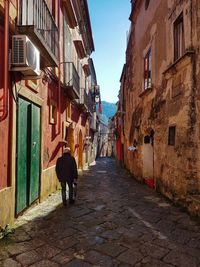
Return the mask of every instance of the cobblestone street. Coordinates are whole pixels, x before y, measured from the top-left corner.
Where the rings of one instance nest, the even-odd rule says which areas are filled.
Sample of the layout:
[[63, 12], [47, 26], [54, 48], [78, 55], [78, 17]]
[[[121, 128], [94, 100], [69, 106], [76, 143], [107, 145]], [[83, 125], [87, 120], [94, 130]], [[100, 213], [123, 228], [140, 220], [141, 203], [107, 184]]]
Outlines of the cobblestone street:
[[44, 202], [30, 210], [17, 220], [15, 233], [0, 242], [0, 266], [9, 267], [29, 266], [34, 267], [51, 267], [64, 266], [68, 267], [113, 266], [126, 267], [130, 266], [168, 267], [172, 266], [185, 267], [191, 267], [200, 266], [200, 225], [177, 207], [172, 206], [167, 200], [148, 187], [138, 183], [124, 170], [116, 166], [115, 161], [111, 159], [101, 159], [80, 177], [78, 183], [78, 194], [76, 204], [65, 208], [61, 205], [60, 192], [52, 195]]

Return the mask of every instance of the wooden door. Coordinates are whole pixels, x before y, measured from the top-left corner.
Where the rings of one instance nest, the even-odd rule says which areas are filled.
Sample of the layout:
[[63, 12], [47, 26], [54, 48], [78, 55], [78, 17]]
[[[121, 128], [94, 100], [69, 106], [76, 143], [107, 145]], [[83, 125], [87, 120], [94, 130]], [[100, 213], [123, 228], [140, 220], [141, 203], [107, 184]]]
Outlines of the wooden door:
[[28, 149], [27, 145], [28, 137], [28, 110], [29, 102], [26, 101], [20, 98], [19, 97], [18, 108], [17, 129], [17, 155], [16, 164], [17, 170], [16, 177], [17, 175], [16, 182], [16, 214], [17, 214], [25, 208], [26, 208], [27, 204], [27, 183], [28, 161]]
[[37, 199], [39, 195], [40, 159], [40, 108], [26, 100], [19, 98], [18, 112], [17, 123], [17, 150], [16, 173], [16, 214], [20, 213], [23, 210], [30, 205], [33, 201]]
[[30, 178], [29, 204], [30, 204], [38, 198], [39, 194], [39, 187], [40, 167], [40, 108], [32, 104], [31, 105], [30, 113], [31, 117], [31, 122], [30, 143], [30, 175], [29, 180]]

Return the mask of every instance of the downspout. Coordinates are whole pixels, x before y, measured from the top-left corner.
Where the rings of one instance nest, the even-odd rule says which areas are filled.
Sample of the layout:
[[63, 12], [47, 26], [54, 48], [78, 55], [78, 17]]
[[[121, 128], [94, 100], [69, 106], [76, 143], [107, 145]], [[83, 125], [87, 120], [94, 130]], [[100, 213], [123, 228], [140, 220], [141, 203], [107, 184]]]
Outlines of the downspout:
[[60, 57], [60, 0], [58, 0], [58, 135], [60, 134], [61, 130], [61, 83], [60, 78], [61, 80], [61, 73], [60, 75], [61, 70], [60, 69], [61, 67], [60, 60], [61, 62]]
[[4, 81], [3, 94], [1, 98], [0, 96], [0, 101], [4, 102], [3, 103], [3, 110], [2, 108], [3, 113], [1, 117], [0, 115], [0, 121], [2, 121], [7, 117], [8, 113], [8, 74], [9, 64], [8, 60], [9, 56], [8, 50], [9, 52], [9, 0], [4, 0], [4, 10], [5, 14], [4, 21]]

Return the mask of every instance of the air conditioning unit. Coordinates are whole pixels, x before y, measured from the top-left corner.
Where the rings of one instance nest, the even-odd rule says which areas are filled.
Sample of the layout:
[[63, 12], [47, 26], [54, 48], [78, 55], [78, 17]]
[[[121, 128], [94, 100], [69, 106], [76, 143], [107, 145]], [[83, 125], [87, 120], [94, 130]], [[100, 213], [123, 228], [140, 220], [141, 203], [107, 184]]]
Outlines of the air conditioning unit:
[[26, 35], [13, 35], [12, 38], [11, 69], [11, 71], [20, 71], [25, 76], [39, 76], [40, 74], [40, 53], [39, 51], [30, 40]]

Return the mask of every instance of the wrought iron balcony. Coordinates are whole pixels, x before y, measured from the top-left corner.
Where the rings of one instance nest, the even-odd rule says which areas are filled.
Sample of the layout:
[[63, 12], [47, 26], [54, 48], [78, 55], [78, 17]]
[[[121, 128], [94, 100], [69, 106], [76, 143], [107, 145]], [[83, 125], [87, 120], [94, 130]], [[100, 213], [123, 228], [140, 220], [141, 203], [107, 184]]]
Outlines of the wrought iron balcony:
[[88, 110], [90, 114], [94, 113], [96, 110], [96, 105], [94, 101], [93, 100], [93, 96], [91, 90], [88, 95]]
[[29, 1], [25, 0], [19, 0], [19, 17], [18, 24], [19, 32], [27, 35], [38, 48], [40, 51], [41, 59], [41, 63], [42, 67], [54, 66], [58, 66], [58, 48], [59, 44], [58, 39], [58, 28], [50, 11], [47, 5], [45, 0], [33, 0]]
[[88, 110], [88, 95], [85, 90], [85, 88], [81, 88], [80, 95], [80, 102], [79, 102], [81, 107], [84, 113], [85, 112]]
[[73, 63], [74, 62], [65, 62], [64, 65], [64, 84], [66, 88], [66, 94], [72, 98], [73, 99], [79, 99], [80, 95], [80, 78], [78, 73]]
[[82, 107], [83, 112], [86, 113], [92, 114], [94, 111], [94, 104], [92, 100], [92, 96], [90, 92], [88, 93], [86, 93], [85, 88], [81, 88], [80, 98], [80, 102], [79, 102], [81, 107]]

